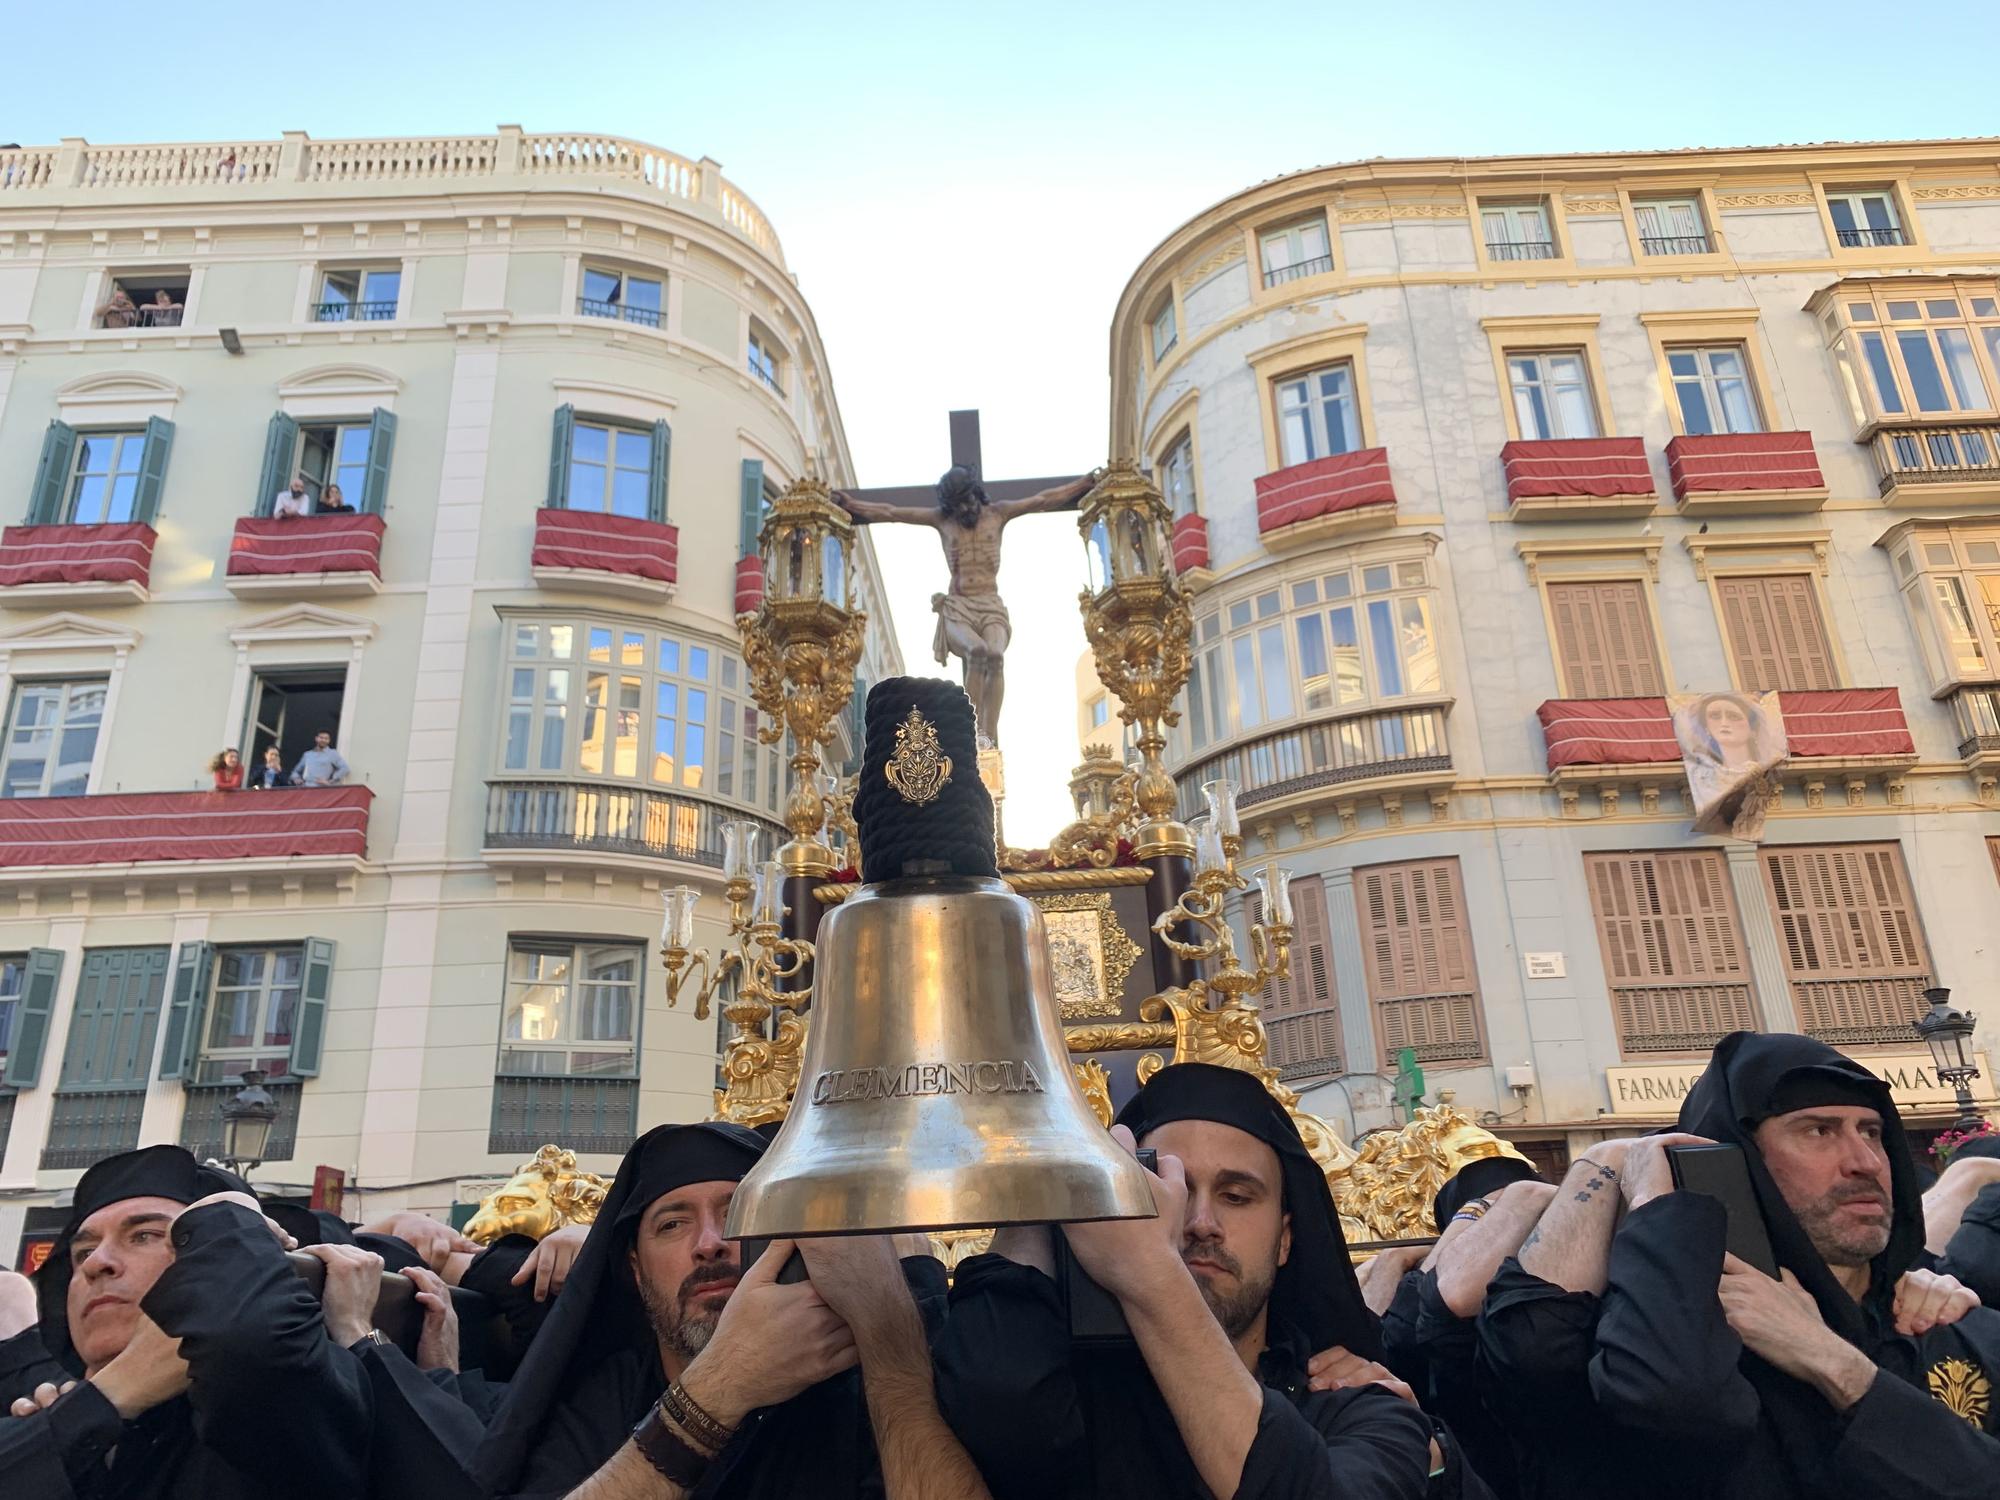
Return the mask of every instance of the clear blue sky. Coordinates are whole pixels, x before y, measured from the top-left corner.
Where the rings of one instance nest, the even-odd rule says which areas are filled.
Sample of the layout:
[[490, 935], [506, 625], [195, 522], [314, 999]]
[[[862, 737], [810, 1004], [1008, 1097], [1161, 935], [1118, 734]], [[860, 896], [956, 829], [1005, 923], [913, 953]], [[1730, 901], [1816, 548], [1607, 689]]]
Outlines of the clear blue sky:
[[[1184, 218], [1253, 181], [1354, 157], [1650, 148], [2000, 134], [1992, 67], [2000, 54], [2000, 6], [1760, 3], [1399, 5], [1043, 3], [974, 8], [929, 4], [390, 5], [361, 0], [313, 13], [267, 3], [66, 6], [1, 4], [0, 140], [47, 144], [69, 134], [103, 142], [269, 138], [293, 128], [321, 137], [484, 132], [501, 122], [625, 135], [719, 162], [774, 221], [819, 321], [862, 483], [933, 479], [946, 460], [945, 410], [980, 406], [989, 475], [1077, 472], [1105, 458], [1107, 328], [1119, 290], [1144, 253]], [[1082, 563], [1068, 518], [1037, 518], [1012, 529], [1002, 584], [1017, 623], [1002, 739], [1008, 755], [1010, 841], [1043, 843], [1067, 817], [1063, 785], [1075, 755], [1070, 671], [1084, 644], [1073, 606]], [[944, 581], [933, 538], [878, 536], [909, 668], [929, 672], [930, 593]]]

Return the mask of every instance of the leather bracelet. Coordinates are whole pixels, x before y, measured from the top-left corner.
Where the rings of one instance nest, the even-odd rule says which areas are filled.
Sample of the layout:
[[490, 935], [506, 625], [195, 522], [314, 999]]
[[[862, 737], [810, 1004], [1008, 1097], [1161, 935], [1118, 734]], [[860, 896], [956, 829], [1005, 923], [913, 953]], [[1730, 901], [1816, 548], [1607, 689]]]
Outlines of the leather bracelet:
[[681, 1488], [691, 1491], [699, 1484], [709, 1467], [711, 1460], [686, 1441], [667, 1421], [657, 1402], [633, 1429], [632, 1439], [639, 1452], [658, 1473]]
[[719, 1454], [734, 1436], [734, 1430], [725, 1426], [703, 1409], [678, 1381], [673, 1381], [660, 1398], [659, 1406], [666, 1418], [703, 1446]]
[[1459, 1221], [1476, 1222], [1490, 1210], [1491, 1204], [1489, 1199], [1481, 1197], [1470, 1200], [1451, 1216], [1453, 1222]]

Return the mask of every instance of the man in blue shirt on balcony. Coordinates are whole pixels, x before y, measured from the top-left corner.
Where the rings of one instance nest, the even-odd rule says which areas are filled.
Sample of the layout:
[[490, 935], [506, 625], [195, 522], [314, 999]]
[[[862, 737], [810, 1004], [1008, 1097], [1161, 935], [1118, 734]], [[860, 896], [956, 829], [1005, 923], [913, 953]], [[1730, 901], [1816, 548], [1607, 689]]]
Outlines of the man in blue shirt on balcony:
[[340, 752], [332, 747], [331, 733], [322, 730], [315, 737], [314, 748], [306, 752], [292, 771], [290, 779], [294, 785], [313, 786], [333, 786], [345, 781], [349, 774], [349, 766]]

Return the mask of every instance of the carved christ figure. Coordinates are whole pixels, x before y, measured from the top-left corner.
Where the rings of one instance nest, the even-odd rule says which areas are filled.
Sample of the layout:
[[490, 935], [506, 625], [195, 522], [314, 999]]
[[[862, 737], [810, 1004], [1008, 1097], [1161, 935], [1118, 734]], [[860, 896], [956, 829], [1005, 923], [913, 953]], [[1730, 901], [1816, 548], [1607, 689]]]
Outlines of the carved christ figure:
[[889, 522], [933, 527], [939, 533], [950, 572], [950, 589], [931, 598], [938, 620], [932, 648], [939, 665], [955, 654], [963, 661], [966, 692], [974, 708], [980, 735], [995, 744], [1004, 690], [1003, 656], [1011, 638], [1011, 619], [997, 589], [1002, 531], [1017, 516], [1073, 508], [1095, 481], [1089, 474], [1015, 500], [991, 501], [971, 469], [954, 465], [937, 483], [935, 508], [882, 501], [838, 491], [833, 496], [858, 523]]

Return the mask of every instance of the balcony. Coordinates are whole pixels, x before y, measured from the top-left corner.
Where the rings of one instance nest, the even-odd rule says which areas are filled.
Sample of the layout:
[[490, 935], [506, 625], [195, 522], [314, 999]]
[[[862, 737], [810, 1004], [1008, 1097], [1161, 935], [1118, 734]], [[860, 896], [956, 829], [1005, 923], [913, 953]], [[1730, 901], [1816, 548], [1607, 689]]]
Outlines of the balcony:
[[2000, 424], [1984, 423], [1885, 428], [1876, 432], [1871, 444], [1880, 477], [1879, 492], [1890, 506], [1940, 506], [1960, 504], [1990, 504], [2000, 499]]
[[1990, 799], [1996, 781], [2000, 781], [2000, 685], [1988, 684], [1958, 687], [1950, 696], [1959, 736], [1958, 755], [1975, 778], [1984, 801]]
[[350, 785], [255, 792], [166, 792], [0, 800], [0, 868], [13, 875], [56, 868], [149, 863], [300, 859], [358, 861], [364, 858], [372, 789]]
[[1210, 567], [1207, 521], [1199, 514], [1190, 513], [1179, 517], [1174, 521], [1171, 532], [1171, 548], [1174, 567], [1177, 574], [1185, 575], [1192, 572], [1205, 571]]
[[1615, 985], [1610, 993], [1622, 1054], [1677, 1053], [1707, 1053], [1730, 1031], [1761, 1029], [1749, 983], [1703, 983]]
[[284, 599], [358, 597], [376, 594], [381, 591], [380, 552], [386, 524], [380, 515], [358, 514], [276, 518], [243, 517], [236, 521], [224, 582], [236, 597], [248, 599]]
[[636, 1134], [639, 1083], [638, 1079], [500, 1076], [494, 1079], [493, 1109], [488, 1146], [490, 1152], [517, 1155], [534, 1152], [551, 1140], [578, 1152], [620, 1154], [630, 1146]]
[[1385, 998], [1377, 1005], [1385, 1054], [1392, 1058], [1405, 1047], [1413, 1049], [1418, 1064], [1472, 1062], [1484, 1056], [1479, 1030], [1478, 999], [1472, 992], [1449, 992], [1420, 996]]
[[133, 1149], [138, 1145], [146, 1089], [98, 1089], [58, 1090], [53, 1096], [49, 1130], [40, 1159], [41, 1170], [86, 1168], [108, 1156]]
[[579, 297], [577, 311], [582, 316], [620, 320], [656, 329], [660, 327], [663, 315], [660, 309], [627, 305], [607, 300]]
[[9, 526], [0, 531], [0, 607], [22, 609], [142, 603], [148, 599], [150, 564], [157, 533], [151, 526], [138, 522], [86, 524], [54, 524]]
[[1641, 254], [1648, 256], [1700, 255], [1712, 253], [1712, 244], [1705, 234], [1688, 236], [1640, 236]]
[[1313, 545], [1334, 536], [1394, 524], [1396, 500], [1385, 448], [1375, 447], [1356, 450], [1283, 468], [1255, 480], [1259, 530], [1266, 547], [1280, 549]]
[[1509, 262], [1520, 261], [1544, 261], [1557, 259], [1556, 248], [1551, 241], [1503, 241], [1485, 243], [1488, 260]]
[[[1659, 791], [1685, 785], [1682, 760], [1664, 697], [1548, 700], [1536, 711], [1544, 733], [1551, 782], [1561, 790], [1565, 815], [1575, 815], [1578, 786], [1596, 784], [1606, 814], [1617, 812], [1618, 787], [1628, 783], [1642, 789], [1644, 811], [1656, 811]], [[1892, 804], [1900, 797], [1900, 773], [1918, 759], [1897, 688], [1856, 688], [1779, 693], [1790, 750], [1786, 771], [1807, 781], [1807, 806], [1817, 806], [1813, 787], [1835, 779], [1846, 781], [1851, 803], [1872, 772], [1886, 776]]]
[[1330, 254], [1310, 258], [1285, 266], [1265, 269], [1263, 273], [1263, 285], [1267, 289], [1293, 281], [1331, 272], [1335, 266]]
[[1819, 510], [1829, 496], [1808, 431], [1787, 432], [1679, 435], [1666, 445], [1670, 483], [1683, 515], [1793, 513]]
[[1915, 1022], [1930, 1009], [1921, 992], [1932, 982], [1926, 972], [1908, 969], [1901, 973], [1881, 973], [1830, 979], [1792, 978], [1791, 989], [1802, 1032], [1834, 1046], [1907, 1044], [1914, 1035]]
[[723, 822], [748, 818], [774, 830], [779, 842], [787, 835], [772, 821], [736, 807], [667, 791], [592, 782], [498, 780], [489, 782], [484, 847], [488, 861], [513, 862], [512, 851], [583, 855], [608, 853], [648, 860], [669, 860], [721, 869]]
[[592, 511], [545, 508], [538, 511], [531, 559], [533, 576], [542, 584], [578, 591], [661, 604], [672, 598], [677, 580], [678, 530], [673, 524]]
[[1887, 248], [1903, 246], [1909, 244], [1909, 238], [1900, 226], [1876, 228], [1835, 229], [1837, 243], [1842, 248]]
[[[187, 1086], [179, 1143], [201, 1160], [221, 1156], [223, 1145], [223, 1104], [243, 1088], [240, 1080], [217, 1084], [199, 1084]], [[280, 1107], [262, 1158], [266, 1162], [290, 1161], [294, 1158], [302, 1083], [295, 1081], [267, 1081], [264, 1086]]]
[[393, 300], [359, 301], [339, 300], [312, 304], [311, 320], [317, 323], [394, 321], [400, 304]]
[[1517, 440], [1506, 443], [1501, 450], [1512, 520], [1648, 516], [1660, 500], [1641, 438], [1613, 437], [1553, 440]]
[[1448, 703], [1370, 711], [1312, 724], [1290, 726], [1235, 745], [1177, 772], [1181, 818], [1194, 818], [1205, 809], [1202, 784], [1222, 777], [1238, 783], [1239, 805], [1246, 813], [1260, 805], [1315, 800], [1328, 789], [1374, 783], [1367, 790], [1449, 784], [1454, 777], [1444, 729]]

